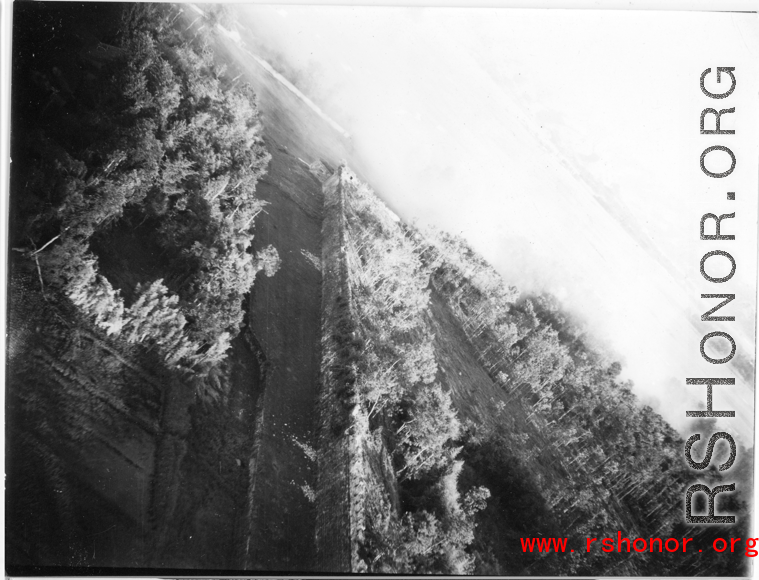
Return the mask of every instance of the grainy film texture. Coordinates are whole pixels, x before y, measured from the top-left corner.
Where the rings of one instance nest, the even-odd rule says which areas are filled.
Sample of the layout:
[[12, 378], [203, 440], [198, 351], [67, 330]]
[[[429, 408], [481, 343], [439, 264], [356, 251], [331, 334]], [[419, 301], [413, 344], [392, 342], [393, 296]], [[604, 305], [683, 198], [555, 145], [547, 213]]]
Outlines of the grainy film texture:
[[759, 549], [752, 535], [757, 193], [757, 26], [752, 14], [296, 6], [16, 2], [13, 12], [7, 382], [6, 563], [8, 574], [246, 575], [286, 573], [463, 574], [514, 576], [746, 576]]

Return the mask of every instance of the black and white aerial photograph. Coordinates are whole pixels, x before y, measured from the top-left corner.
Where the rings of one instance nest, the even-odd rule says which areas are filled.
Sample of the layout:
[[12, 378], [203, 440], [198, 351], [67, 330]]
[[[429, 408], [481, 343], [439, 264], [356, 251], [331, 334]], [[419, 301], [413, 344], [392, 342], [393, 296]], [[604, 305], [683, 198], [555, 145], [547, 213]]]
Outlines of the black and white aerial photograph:
[[512, 577], [750, 577], [759, 553], [759, 533], [753, 522], [759, 148], [759, 22], [756, 11], [638, 10], [16, 1], [11, 7], [9, 115], [5, 223], [5, 574], [9, 576], [116, 576], [219, 577], [443, 574]]

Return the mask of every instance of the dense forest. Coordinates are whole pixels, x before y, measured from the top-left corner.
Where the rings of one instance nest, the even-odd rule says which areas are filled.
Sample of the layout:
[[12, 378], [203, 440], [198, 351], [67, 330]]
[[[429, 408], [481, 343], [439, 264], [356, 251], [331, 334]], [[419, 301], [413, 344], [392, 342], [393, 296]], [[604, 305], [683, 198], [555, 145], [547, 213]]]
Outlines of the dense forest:
[[[307, 522], [330, 501], [315, 476], [301, 476], [327, 447], [348, 440], [360, 463], [338, 466], [361, 491], [345, 507], [358, 548], [359, 571], [396, 574], [425, 573], [537, 576], [574, 575], [742, 575], [747, 561], [742, 553], [523, 552], [520, 537], [567, 537], [570, 546], [583, 546], [587, 537], [690, 537], [705, 547], [714, 539], [747, 536], [748, 501], [738, 493], [720, 495], [717, 509], [739, 514], [734, 526], [685, 526], [683, 515], [684, 490], [697, 478], [711, 486], [750, 478], [747, 461], [725, 474], [714, 468], [696, 473], [684, 462], [684, 440], [654, 409], [638, 402], [631, 383], [622, 379], [622, 365], [551, 294], [523, 295], [459, 237], [406, 224], [346, 165], [335, 170], [325, 161], [308, 164], [265, 138], [265, 123], [286, 123], [283, 112], [263, 120], [254, 90], [221, 65], [208, 32], [227, 13], [211, 9], [198, 29], [173, 5], [137, 4], [97, 9], [83, 27], [66, 10], [18, 11], [16, 42], [28, 49], [14, 53], [10, 261], [12, 305], [8, 402], [8, 542], [20, 560], [78, 567], [96, 559], [93, 535], [105, 533], [77, 521], [94, 495], [89, 486], [119, 461], [148, 482], [137, 514], [113, 516], [124, 537], [140, 536], [129, 562], [200, 567], [210, 561], [234, 569], [264, 569], [256, 558], [285, 554], [275, 570], [314, 569], [313, 561], [291, 562], [284, 528], [297, 529], [288, 518], [269, 527], [265, 514], [280, 513]], [[309, 388], [323, 388], [331, 377], [342, 416], [318, 437], [301, 425], [302, 440], [274, 423], [278, 405], [294, 405], [302, 390], [277, 397], [259, 395], [278, 372], [290, 382], [291, 367], [311, 358], [324, 362]], [[301, 304], [306, 269], [317, 289], [333, 267], [346, 276], [329, 312], [313, 307], [314, 329], [321, 315], [323, 339], [282, 363], [273, 345], [307, 335], [302, 319], [280, 329], [281, 314], [251, 310], [279, 304], [265, 292], [254, 299], [262, 275], [289, 281], [278, 292]], [[257, 223], [265, 217], [292, 248], [284, 265], [275, 246], [254, 244]], [[92, 520], [128, 508], [136, 485], [126, 477], [102, 510], [87, 512]], [[318, 256], [319, 230], [331, 210], [337, 243]], [[339, 205], [318, 212], [323, 183], [338, 187]], [[293, 229], [296, 223], [313, 225], [315, 242], [308, 247]], [[269, 344], [250, 329], [266, 313]], [[49, 41], [32, 38], [40, 22], [55, 32]], [[276, 488], [284, 482], [298, 492], [300, 505]], [[317, 404], [305, 402], [303, 415], [328, 415]], [[296, 455], [307, 455], [307, 469], [289, 471]], [[254, 503], [262, 498], [285, 504], [279, 512]], [[715, 426], [703, 420], [700, 431], [706, 439]], [[298, 473], [299, 480], [276, 479], [280, 473]], [[213, 536], [218, 528], [229, 532], [230, 541]], [[206, 532], [192, 545], [189, 530]], [[301, 552], [316, 551], [309, 537]], [[694, 509], [705, 510], [701, 493]]]
[[[520, 297], [513, 287], [506, 287], [497, 273], [462, 240], [434, 230], [424, 237], [411, 229], [408, 234], [420, 241], [420, 254], [432, 271], [431, 284], [455, 313], [488, 373], [503, 390], [504, 398], [496, 406], [516, 406], [529, 422], [530, 429], [520, 432], [501, 422], [494, 427], [473, 424], [464, 454], [470, 460], [472, 481], [489, 481], [494, 498], [512, 517], [498, 521], [487, 520], [484, 526], [492, 526], [492, 535], [483, 533], [478, 542], [496, 570], [513, 564], [515, 554], [499, 554], [506, 544], [498, 542], [513, 521], [520, 535], [553, 535], [559, 533], [579, 545], [587, 537], [611, 537], [620, 529], [635, 537], [690, 536], [700, 541], [716, 537], [740, 536], [748, 531], [748, 510], [739, 496], [725, 498], [723, 507], [739, 514], [740, 525], [720, 527], [683, 526], [683, 493], [695, 476], [684, 462], [682, 438], [650, 407], [637, 402], [631, 383], [619, 380], [621, 365], [612, 359], [550, 295]], [[594, 553], [562, 561], [555, 556], [532, 562], [534, 555], [524, 555], [523, 571], [533, 573], [625, 574], [676, 575], [703, 569], [697, 555], [617, 554]], [[744, 563], [738, 555], [712, 554], [707, 575], [739, 574]], [[702, 478], [711, 485], [730, 477], [751, 477], [746, 473], [724, 475], [712, 467]], [[511, 484], [526, 491], [522, 500], [514, 502]], [[530, 444], [533, 427], [545, 441], [541, 445]]]
[[[169, 539], [182, 531], [173, 521], [176, 503], [186, 487], [200, 486], [211, 499], [221, 485], [235, 501], [246, 501], [248, 476], [237, 466], [250, 446], [250, 427], [238, 423], [231, 388], [242, 364], [253, 365], [259, 353], [253, 337], [238, 337], [245, 324], [245, 301], [258, 273], [273, 277], [281, 263], [273, 246], [253, 248], [256, 220], [266, 205], [255, 192], [271, 158], [264, 145], [256, 96], [250, 86], [234, 82], [215, 58], [208, 35], [188, 30], [175, 6], [167, 4], [95, 5], [82, 8], [64, 4], [18, 7], [14, 12], [12, 166], [10, 210], [10, 327], [7, 411], [8, 461], [7, 519], [9, 564], [84, 566], [91, 562], [143, 566], [178, 561]], [[119, 539], [102, 536], [116, 551], [96, 554], [91, 540], [100, 519]], [[210, 464], [221, 471], [222, 462], [229, 473], [224, 482], [212, 485], [196, 472]], [[232, 365], [227, 358], [235, 339], [239, 355]], [[222, 550], [205, 565], [229, 560]]]
[[[275, 248], [250, 253], [255, 219], [265, 204], [255, 196], [256, 183], [266, 169], [269, 158], [260, 138], [260, 123], [254, 95], [250, 87], [230, 87], [202, 35], [189, 40], [172, 24], [178, 15], [168, 5], [136, 4], [124, 9], [111, 44], [81, 44], [79, 61], [88, 67], [66, 73], [58, 69], [59, 82], [39, 75], [32, 100], [19, 102], [14, 113], [20, 119], [36, 119], [33, 128], [17, 127], [13, 137], [20, 142], [24, 190], [14, 196], [12, 248], [35, 262], [43, 294], [61, 294], [109, 335], [155, 349], [168, 364], [186, 370], [203, 389], [203, 378], [223, 358], [242, 321], [242, 296], [248, 292], [258, 271], [273, 276], [279, 264]], [[143, 273], [138, 280], [123, 275], [123, 271]]]
[[355, 428], [381, 433], [391, 457], [396, 479], [391, 487], [399, 499], [396, 505], [385, 504], [367, 519], [368, 532], [363, 548], [367, 571], [386, 573], [446, 573], [465, 574], [474, 572], [474, 556], [467, 550], [474, 537], [474, 515], [484, 508], [490, 492], [482, 485], [459, 490], [458, 480], [463, 464], [460, 445], [461, 425], [449, 394], [436, 381], [437, 365], [427, 318], [429, 295], [429, 273], [416, 253], [412, 241], [403, 235], [401, 224], [368, 187], [345, 167], [339, 173], [343, 205], [343, 251], [347, 265], [350, 299], [336, 331], [345, 338], [342, 367], [353, 375], [347, 383], [354, 387], [344, 392], [343, 404], [352, 407], [358, 405], [366, 423]]
[[[589, 554], [522, 553], [519, 537], [568, 537], [569, 545], [582, 546], [586, 538], [613, 537], [619, 529], [630, 537], [692, 537], [704, 545], [715, 537], [740, 537], [748, 530], [748, 510], [737, 493], [722, 500], [721, 508], [740, 514], [737, 526], [686, 527], [683, 523], [683, 492], [695, 477], [683, 458], [684, 440], [651, 407], [638, 403], [631, 383], [619, 379], [622, 368], [551, 295], [522, 296], [461, 239], [437, 230], [421, 231], [402, 222], [347, 168], [342, 169], [347, 233], [345, 246], [357, 327], [351, 330], [358, 362], [352, 403], [364, 405], [372, 427], [383, 432], [394, 459], [401, 502], [397, 527], [385, 526], [387, 536], [371, 548], [374, 571], [504, 574], [510, 575], [613, 574], [619, 575], [740, 574], [746, 558], [738, 554], [712, 554], [705, 569], [697, 554], [604, 553], [598, 550]], [[457, 321], [480, 364], [499, 389], [499, 394], [473, 413], [466, 402], [458, 410], [437, 363], [431, 304], [441, 301]], [[726, 478], [713, 467], [700, 477], [713, 486]], [[398, 536], [407, 547], [399, 561]], [[484, 397], [474, 389], [466, 398]]]

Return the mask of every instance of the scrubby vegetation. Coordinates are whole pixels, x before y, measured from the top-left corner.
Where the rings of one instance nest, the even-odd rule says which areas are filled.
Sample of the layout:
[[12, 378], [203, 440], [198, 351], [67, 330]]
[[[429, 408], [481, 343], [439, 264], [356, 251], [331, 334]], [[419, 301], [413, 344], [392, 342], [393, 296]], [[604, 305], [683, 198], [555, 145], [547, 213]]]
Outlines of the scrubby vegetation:
[[[81, 46], [77, 62], [84, 71], [75, 80], [62, 73], [52, 79], [38, 73], [36, 100], [45, 103], [40, 120], [21, 138], [23, 195], [14, 200], [14, 246], [35, 261], [44, 293], [63, 295], [109, 335], [156, 349], [169, 364], [203, 375], [223, 358], [243, 319], [242, 300], [259, 270], [273, 276], [280, 262], [274, 247], [252, 253], [253, 223], [265, 204], [255, 196], [256, 184], [270, 160], [260, 138], [260, 123], [254, 95], [250, 87], [230, 87], [203, 38], [186, 38], [174, 24], [178, 12], [170, 5], [140, 4], [124, 8], [111, 42]], [[123, 277], [123, 271], [144, 273], [136, 279]]]

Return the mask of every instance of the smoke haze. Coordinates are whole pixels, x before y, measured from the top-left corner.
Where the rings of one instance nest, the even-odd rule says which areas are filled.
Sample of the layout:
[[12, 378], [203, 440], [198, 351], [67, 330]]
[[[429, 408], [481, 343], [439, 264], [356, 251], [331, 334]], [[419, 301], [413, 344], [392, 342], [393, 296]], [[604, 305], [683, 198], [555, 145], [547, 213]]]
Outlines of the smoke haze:
[[[734, 202], [725, 201], [725, 185], [706, 178], [697, 165], [700, 153], [715, 137], [698, 135], [699, 111], [713, 105], [699, 90], [699, 76], [706, 67], [734, 65], [745, 100], [756, 94], [756, 48], [744, 39], [757, 36], [755, 19], [742, 14], [318, 7], [237, 6], [237, 31], [250, 51], [286, 77], [336, 125], [350, 134], [350, 146], [341, 153], [403, 219], [439, 227], [466, 238], [505, 278], [525, 292], [550, 292], [590, 327], [598, 341], [619, 357], [640, 398], [663, 414], [676, 428], [690, 430], [684, 410], [703, 408], [706, 393], [684, 384], [687, 376], [737, 376], [737, 386], [715, 391], [715, 408], [739, 410], [730, 427], [743, 433], [746, 445], [751, 443], [756, 261], [756, 172], [751, 173], [757, 122], [750, 107], [739, 107], [730, 127], [738, 130], [730, 142], [741, 159], [732, 180], [742, 185]], [[739, 345], [736, 357], [725, 370], [708, 364], [698, 355], [701, 336], [715, 330], [729, 331]], [[729, 249], [739, 266], [734, 279], [720, 287], [707, 283], [698, 272], [701, 255], [714, 249]], [[738, 234], [735, 242], [701, 242], [698, 237], [699, 218], [705, 213], [726, 213], [737, 212], [724, 231]], [[700, 322], [700, 314], [717, 304], [700, 298], [700, 293], [731, 292], [738, 297], [723, 314], [736, 315], [734, 324]], [[710, 340], [708, 354], [724, 356], [727, 343]], [[716, 261], [709, 272], [720, 276]]]

